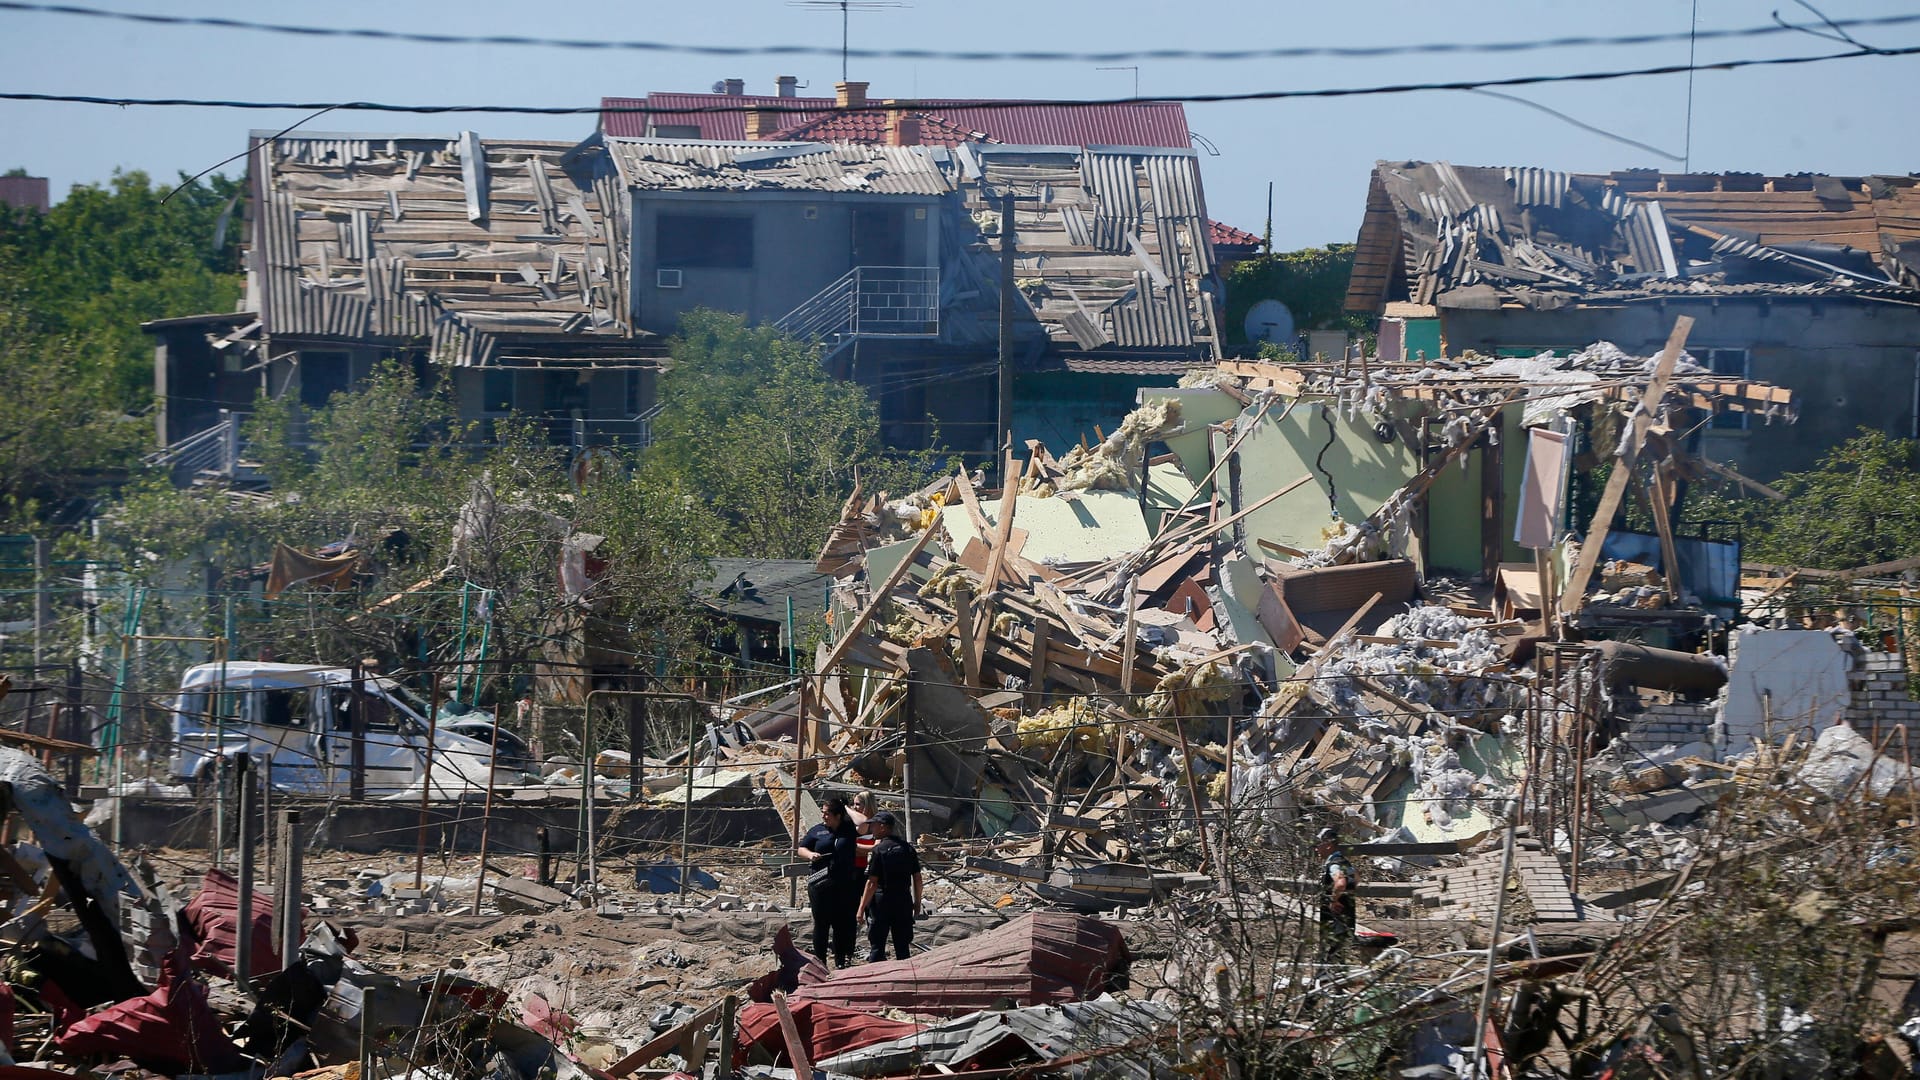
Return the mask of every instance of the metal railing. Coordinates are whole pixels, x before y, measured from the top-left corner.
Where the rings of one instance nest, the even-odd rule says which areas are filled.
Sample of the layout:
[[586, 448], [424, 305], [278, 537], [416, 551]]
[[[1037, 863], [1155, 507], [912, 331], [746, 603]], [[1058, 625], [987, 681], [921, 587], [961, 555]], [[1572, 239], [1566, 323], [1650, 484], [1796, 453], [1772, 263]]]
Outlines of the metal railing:
[[239, 430], [246, 414], [221, 409], [221, 419], [211, 426], [144, 457], [143, 461], [148, 467], [161, 468], [191, 476], [209, 472], [230, 475], [237, 461], [240, 442]]
[[813, 342], [860, 337], [937, 337], [940, 331], [939, 316], [940, 274], [939, 267], [883, 266], [859, 266], [851, 270], [775, 322], [776, 328], [794, 337]]
[[[206, 476], [232, 478], [242, 471], [252, 447], [241, 431], [249, 413], [222, 409], [220, 422], [143, 457], [146, 466], [169, 470], [178, 480]], [[636, 416], [600, 418], [527, 416], [512, 418], [540, 430], [546, 445], [578, 452], [594, 447], [645, 448], [653, 442], [652, 425], [664, 406], [657, 404]], [[473, 429], [473, 436], [455, 445], [468, 450], [479, 450], [495, 445], [495, 424], [510, 418], [482, 418]], [[308, 451], [313, 446], [304, 418], [300, 418], [290, 433], [292, 446]]]

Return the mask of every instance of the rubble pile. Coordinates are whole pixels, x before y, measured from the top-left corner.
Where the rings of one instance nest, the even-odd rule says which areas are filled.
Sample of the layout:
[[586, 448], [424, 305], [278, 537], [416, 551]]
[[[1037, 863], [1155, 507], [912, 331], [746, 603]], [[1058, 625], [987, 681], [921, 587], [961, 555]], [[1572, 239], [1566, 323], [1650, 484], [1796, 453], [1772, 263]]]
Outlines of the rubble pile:
[[[1599, 1075], [1625, 1061], [1697, 1064], [1645, 1075], [1743, 1075], [1725, 1063], [1766, 1059], [1779, 1075], [1843, 1075], [1841, 1060], [1913, 1069], [1914, 973], [1881, 960], [1918, 949], [1910, 908], [1920, 791], [1902, 708], [1906, 662], [1882, 637], [1785, 611], [1734, 622], [1739, 567], [1696, 538], [1614, 531], [1614, 511], [1640, 469], [1657, 501], [1688, 460], [1676, 434], [1702, 410], [1792, 411], [1776, 388], [1708, 375], [1683, 361], [1684, 326], [1658, 358], [1631, 357], [1603, 343], [1568, 358], [1295, 364], [1235, 362], [1144, 398], [1119, 428], [1058, 458], [1037, 442], [997, 463], [998, 489], [964, 470], [906, 494], [854, 491], [816, 564], [834, 582], [812, 670], [710, 709], [673, 753], [607, 756], [549, 771], [552, 788], [579, 787], [586, 829], [601, 798], [625, 814], [757, 811], [758, 844], [609, 847], [588, 833], [571, 883], [475, 861], [431, 878], [377, 867], [310, 878], [296, 904], [309, 933], [283, 973], [269, 932], [245, 986], [233, 974], [233, 879], [208, 873], [181, 919], [48, 800], [30, 762], [6, 776], [59, 881], [21, 872], [15, 1032], [9, 1051], [80, 1071], [123, 1057], [152, 1072], [492, 1077], [797, 1075], [1037, 1074], [1139, 1080], [1186, 1075]], [[865, 794], [899, 818], [929, 874], [923, 951], [908, 959], [830, 968], [798, 948], [798, 842], [829, 798]], [[1563, 527], [1577, 451], [1614, 465], [1600, 510], [1577, 541]], [[388, 945], [420, 925], [434, 971], [395, 973]], [[1797, 983], [1770, 955], [1827, 973], [1856, 961], [1858, 978]], [[453, 963], [447, 937], [467, 918], [489, 936]], [[62, 888], [80, 923], [56, 930], [43, 918]], [[1736, 956], [1710, 936], [1719, 924], [1758, 943]], [[1350, 896], [1331, 885], [1340, 865], [1358, 868]], [[584, 982], [615, 988], [599, 1000], [573, 996]]]

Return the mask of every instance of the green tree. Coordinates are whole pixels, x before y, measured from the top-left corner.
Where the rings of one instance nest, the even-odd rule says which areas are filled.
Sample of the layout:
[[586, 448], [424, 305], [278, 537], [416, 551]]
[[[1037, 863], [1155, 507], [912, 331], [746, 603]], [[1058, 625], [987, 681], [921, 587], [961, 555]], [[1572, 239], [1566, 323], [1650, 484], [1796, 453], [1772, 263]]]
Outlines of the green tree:
[[1747, 559], [1820, 569], [1846, 569], [1920, 555], [1920, 442], [1892, 437], [1881, 431], [1863, 428], [1860, 434], [1828, 452], [1812, 470], [1784, 475], [1774, 486], [1788, 497], [1785, 501], [1718, 497], [1701, 500], [1689, 507], [1688, 518], [1717, 517], [1739, 520], [1745, 525]]
[[[534, 427], [505, 424], [478, 454], [445, 395], [420, 387], [409, 370], [390, 363], [305, 418], [275, 402], [260, 401], [249, 445], [276, 485], [269, 498], [235, 498], [220, 489], [176, 489], [158, 477], [135, 485], [110, 513], [101, 557], [126, 568], [127, 581], [156, 589], [148, 604], [155, 624], [217, 626], [219, 613], [202, 590], [180, 590], [178, 582], [213, 581], [215, 597], [238, 593], [248, 614], [241, 649], [298, 661], [335, 662], [371, 654], [409, 668], [423, 647], [439, 661], [458, 658], [465, 623], [469, 655], [485, 630], [489, 660], [525, 663], [541, 657], [547, 644], [591, 616], [602, 639], [644, 640], [650, 651], [686, 652], [698, 631], [686, 597], [718, 525], [676, 478], [645, 483], [618, 454], [576, 491], [565, 454], [545, 444]], [[247, 571], [269, 560], [276, 542], [308, 549], [351, 536], [373, 556], [369, 572], [352, 590], [336, 593], [297, 589], [276, 600], [254, 601], [248, 594]], [[566, 596], [558, 579], [562, 540], [577, 532], [606, 537], [595, 553], [608, 567], [584, 601]]]
[[182, 186], [172, 199], [142, 172], [117, 174], [108, 185], [80, 185], [47, 213], [0, 206], [0, 375], [9, 391], [0, 409], [0, 514], [22, 529], [71, 500], [118, 481], [152, 437], [150, 425], [127, 415], [152, 399], [152, 343], [138, 327], [145, 320], [234, 308], [241, 280], [227, 270], [232, 261], [232, 236], [215, 245], [216, 225], [238, 185], [221, 177]]
[[1277, 299], [1286, 304], [1300, 330], [1317, 329], [1344, 330], [1357, 337], [1372, 330], [1368, 317], [1344, 311], [1344, 301], [1354, 262], [1354, 244], [1334, 244], [1323, 247], [1267, 254], [1232, 265], [1226, 272], [1225, 331], [1229, 345], [1247, 345], [1242, 326], [1249, 309], [1261, 299]]
[[880, 453], [877, 406], [860, 386], [831, 378], [821, 367], [814, 349], [767, 326], [749, 327], [740, 316], [699, 310], [685, 317], [671, 347], [671, 365], [661, 381], [662, 412], [654, 426], [655, 443], [646, 454], [643, 474], [656, 484], [673, 482], [705, 502], [725, 527], [716, 545], [719, 554], [798, 558], [814, 555], [860, 474], [869, 492], [886, 488], [899, 492], [917, 484], [935, 463], [930, 454], [890, 461]]

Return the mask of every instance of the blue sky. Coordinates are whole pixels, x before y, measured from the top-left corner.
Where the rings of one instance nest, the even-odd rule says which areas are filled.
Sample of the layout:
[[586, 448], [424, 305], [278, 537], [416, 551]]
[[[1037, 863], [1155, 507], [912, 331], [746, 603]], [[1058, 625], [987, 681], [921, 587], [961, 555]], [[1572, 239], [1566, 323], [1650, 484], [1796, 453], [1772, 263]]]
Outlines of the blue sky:
[[[0, 11], [0, 90], [131, 96], [575, 105], [653, 90], [704, 90], [721, 77], [744, 77], [750, 92], [771, 93], [775, 75], [792, 73], [824, 95], [839, 76], [838, 56], [725, 58], [495, 46], [400, 44], [118, 23], [70, 16]], [[1275, 242], [1284, 249], [1354, 239], [1373, 161], [1384, 158], [1593, 171], [1679, 164], [1598, 136], [1519, 104], [1456, 91], [1356, 99], [1189, 105], [1189, 126], [1219, 151], [1202, 162], [1212, 216], [1258, 233], [1273, 182]], [[910, 7], [853, 15], [853, 43], [871, 47], [1076, 50], [1396, 44], [1686, 31], [1691, 13], [1689, 0], [1467, 2], [1445, 5], [1397, 0], [1309, 4], [1228, 0], [1182, 3], [1142, 0], [913, 0]], [[1920, 55], [1698, 74], [1694, 82], [1691, 157], [1695, 171], [1905, 173], [1920, 170], [1912, 102], [1920, 98]], [[839, 18], [773, 0], [665, 4], [577, 0], [563, 5], [495, 2], [283, 4], [93, 0], [103, 7], [349, 27], [708, 43], [839, 45]], [[242, 150], [248, 129], [285, 127], [300, 114], [0, 102], [0, 164], [51, 177], [57, 199], [71, 183], [104, 181], [117, 167], [172, 178]], [[1167, 96], [1544, 74], [1685, 63], [1686, 41], [1629, 47], [1589, 47], [1511, 54], [1240, 62], [1145, 62], [1137, 73], [1142, 94]], [[1132, 92], [1134, 72], [1098, 70], [1094, 62], [855, 61], [851, 76], [871, 82], [873, 97], [1108, 97]], [[1508, 91], [1677, 155], [1686, 148], [1686, 75], [1530, 88]], [[418, 116], [336, 113], [311, 126], [320, 130], [409, 133], [474, 129], [489, 137], [576, 139], [593, 130], [592, 117]], [[1701, 29], [1767, 25], [1774, 10], [1798, 22], [1812, 17], [1789, 0], [1699, 0]], [[1840, 47], [1808, 35], [1701, 42], [1698, 60], [1828, 53]], [[1915, 13], [1920, 6], [1883, 0], [1833, 0], [1822, 9], [1836, 19]], [[1920, 46], [1920, 23], [1858, 32], [1876, 47]]]

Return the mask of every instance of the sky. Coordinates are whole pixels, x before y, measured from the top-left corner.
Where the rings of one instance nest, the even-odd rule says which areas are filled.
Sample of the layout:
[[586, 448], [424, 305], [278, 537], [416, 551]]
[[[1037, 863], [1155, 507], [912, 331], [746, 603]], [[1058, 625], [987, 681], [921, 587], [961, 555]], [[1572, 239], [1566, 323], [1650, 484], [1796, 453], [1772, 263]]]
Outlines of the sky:
[[[1695, 73], [1689, 138], [1687, 74], [1502, 90], [1654, 149], [1627, 146], [1518, 102], [1463, 91], [1187, 106], [1211, 216], [1258, 234], [1264, 227], [1271, 183], [1273, 243], [1281, 250], [1354, 240], [1375, 160], [1443, 160], [1472, 165], [1522, 164], [1573, 172], [1655, 167], [1710, 172], [1869, 174], [1920, 172], [1912, 102], [1920, 98], [1920, 56], [1851, 58], [1819, 64]], [[827, 96], [841, 73], [839, 56], [724, 57], [531, 47], [395, 43], [130, 23], [0, 9], [0, 91], [219, 99], [593, 106], [604, 96], [637, 96], [651, 90], [705, 90], [724, 77], [744, 78], [749, 93], [773, 93], [776, 75], [798, 75], [809, 94]], [[1138, 49], [1390, 45], [1667, 33], [1706, 30], [1816, 21], [1796, 0], [1626, 0], [1579, 4], [1558, 0], [1283, 2], [1268, 0], [905, 0], [904, 6], [852, 13], [855, 47], [1089, 52]], [[869, 96], [1089, 98], [1140, 94], [1163, 97], [1574, 73], [1687, 63], [1689, 43], [1685, 40], [1630, 46], [1591, 46], [1508, 53], [1246, 61], [1138, 61], [1136, 70], [1101, 70], [1110, 63], [854, 59], [849, 77], [870, 82]], [[482, 35], [509, 34], [728, 45], [840, 45], [840, 15], [775, 0], [679, 3], [574, 0], [561, 6], [481, 0], [262, 5], [214, 0], [89, 0], [102, 8], [345, 27]], [[50, 177], [56, 200], [73, 184], [105, 182], [117, 170], [139, 169], [169, 181], [243, 151], [248, 130], [285, 128], [304, 113], [200, 108], [149, 108], [0, 101], [0, 165]], [[485, 136], [575, 140], [592, 132], [595, 118], [457, 114], [430, 116], [334, 112], [302, 130], [410, 134], [475, 130]], [[1796, 33], [1698, 42], [1697, 62], [1843, 52], [1840, 43]], [[1834, 20], [1920, 13], [1920, 4], [1875, 0], [1827, 0], [1820, 9]], [[1875, 48], [1920, 47], [1919, 23], [1854, 31]]]

